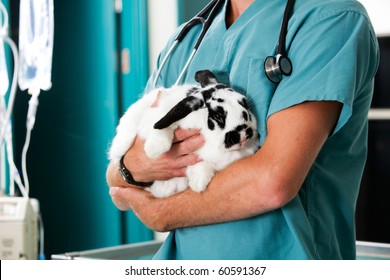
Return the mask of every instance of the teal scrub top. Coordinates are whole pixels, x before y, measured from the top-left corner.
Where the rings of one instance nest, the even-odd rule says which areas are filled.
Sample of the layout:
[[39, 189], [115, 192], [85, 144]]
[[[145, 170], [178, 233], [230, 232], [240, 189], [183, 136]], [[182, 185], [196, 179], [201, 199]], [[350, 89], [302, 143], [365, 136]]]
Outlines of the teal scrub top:
[[[367, 117], [373, 90], [373, 80], [379, 61], [377, 40], [366, 11], [357, 1], [337, 0], [297, 0], [289, 23], [286, 44], [288, 55], [294, 65], [292, 75], [284, 78], [277, 86], [266, 78], [263, 66], [266, 57], [275, 53], [286, 0], [257, 0], [227, 29], [225, 23], [226, 3], [212, 23], [184, 78], [183, 83], [194, 83], [195, 72], [202, 69], [211, 69], [220, 80], [248, 97], [256, 114], [262, 144], [267, 136], [267, 120], [269, 116], [287, 108], [306, 101], [334, 100], [343, 103], [342, 111], [332, 135], [327, 140], [309, 172], [297, 196], [282, 208], [252, 218], [225, 223], [179, 229], [171, 232], [156, 255], [154, 259], [352, 259], [356, 258], [354, 216], [356, 203], [367, 151]], [[194, 26], [168, 60], [158, 80], [158, 86], [169, 87], [175, 83], [189, 56], [200, 32], [200, 26]], [[158, 66], [174, 40], [174, 35], [159, 57]], [[155, 70], [145, 90], [151, 90]]]

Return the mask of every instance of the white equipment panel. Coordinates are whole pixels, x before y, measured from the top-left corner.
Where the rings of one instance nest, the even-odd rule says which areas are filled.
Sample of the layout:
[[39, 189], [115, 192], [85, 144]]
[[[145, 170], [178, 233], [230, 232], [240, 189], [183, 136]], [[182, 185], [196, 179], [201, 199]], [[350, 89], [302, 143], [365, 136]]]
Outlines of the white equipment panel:
[[0, 259], [4, 260], [9, 259], [13, 260], [24, 259], [37, 259], [38, 251], [38, 217], [37, 213], [38, 203], [35, 199], [20, 197], [5, 197], [0, 197]]

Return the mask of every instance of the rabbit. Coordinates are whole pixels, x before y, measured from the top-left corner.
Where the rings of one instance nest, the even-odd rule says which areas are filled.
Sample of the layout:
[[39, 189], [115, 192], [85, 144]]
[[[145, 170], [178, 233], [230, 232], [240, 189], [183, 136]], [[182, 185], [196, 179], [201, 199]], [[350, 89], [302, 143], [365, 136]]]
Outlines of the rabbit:
[[[255, 153], [259, 148], [259, 137], [256, 118], [249, 108], [245, 96], [218, 82], [216, 77], [209, 69], [196, 72], [195, 79], [200, 85], [194, 84], [177, 85], [170, 88], [159, 88], [151, 91], [129, 107], [119, 122], [114, 139], [109, 150], [109, 159], [113, 162], [118, 162], [121, 158], [132, 145], [137, 134], [145, 141], [144, 148], [146, 155], [150, 158], [157, 158], [169, 150], [172, 144], [175, 129], [179, 127], [186, 129], [193, 128], [200, 129], [206, 143], [195, 153], [203, 160], [186, 168], [186, 177], [177, 177], [164, 181], [154, 181], [149, 190], [155, 197], [166, 197], [189, 188], [196, 192], [203, 192], [215, 173], [237, 160]], [[158, 105], [154, 105], [158, 97]]]

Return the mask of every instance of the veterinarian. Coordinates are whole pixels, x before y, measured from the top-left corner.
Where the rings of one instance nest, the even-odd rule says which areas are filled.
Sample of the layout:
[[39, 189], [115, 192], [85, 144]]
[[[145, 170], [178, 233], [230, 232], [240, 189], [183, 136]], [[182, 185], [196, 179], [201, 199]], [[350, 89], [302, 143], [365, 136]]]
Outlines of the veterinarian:
[[[356, 0], [296, 0], [289, 22], [285, 48], [292, 63], [292, 72], [277, 83], [270, 82], [264, 69], [265, 58], [274, 54], [278, 44], [280, 27], [286, 4], [286, 0], [229, 0], [219, 10], [180, 83], [194, 83], [195, 71], [208, 69], [214, 72], [220, 80], [246, 95], [252, 103], [254, 112], [258, 119], [261, 147], [256, 154], [235, 163], [216, 175], [203, 193], [197, 193], [190, 190], [162, 199], [157, 199], [141, 188], [134, 188], [123, 180], [116, 165], [111, 164], [107, 170], [107, 178], [113, 203], [121, 210], [131, 210], [150, 228], [157, 231], [172, 231], [154, 258], [159, 259], [355, 259], [355, 234], [354, 215], [367, 149], [367, 116], [372, 96], [375, 75], [379, 61], [376, 37], [364, 8]], [[147, 159], [143, 150], [143, 141], [139, 138], [124, 157], [124, 164], [137, 183], [168, 179], [174, 176], [184, 176], [186, 167], [201, 160], [192, 153], [202, 146], [204, 140], [199, 131], [178, 129], [171, 150], [156, 160]], [[192, 28], [168, 59], [157, 80], [157, 86], [169, 87], [174, 84], [184, 66], [201, 31], [201, 25]], [[174, 35], [159, 57], [158, 66], [173, 43]], [[147, 87], [151, 90], [156, 74], [155, 70]]]

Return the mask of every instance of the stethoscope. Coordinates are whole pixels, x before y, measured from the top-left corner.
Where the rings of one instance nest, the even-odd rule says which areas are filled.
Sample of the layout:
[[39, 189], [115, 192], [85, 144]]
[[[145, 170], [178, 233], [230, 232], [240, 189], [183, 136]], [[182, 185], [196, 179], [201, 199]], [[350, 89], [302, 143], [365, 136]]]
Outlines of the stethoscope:
[[[156, 87], [157, 81], [165, 64], [170, 56], [192, 27], [198, 24], [202, 24], [202, 29], [200, 34], [190, 55], [176, 81], [175, 85], [179, 84], [188, 68], [196, 53], [204, 37], [219, 9], [226, 0], [212, 0], [207, 6], [200, 11], [197, 15], [187, 22], [176, 37], [172, 45], [166, 54], [157, 70], [155, 78], [153, 82], [154, 87]], [[288, 22], [291, 16], [295, 1], [296, 0], [287, 0], [287, 2], [283, 17], [279, 38], [276, 55], [272, 56], [268, 56], [265, 60], [264, 65], [265, 74], [270, 81], [274, 83], [278, 83], [282, 80], [283, 76], [289, 76], [292, 72], [292, 64], [290, 59], [288, 58], [285, 45], [286, 41]]]

